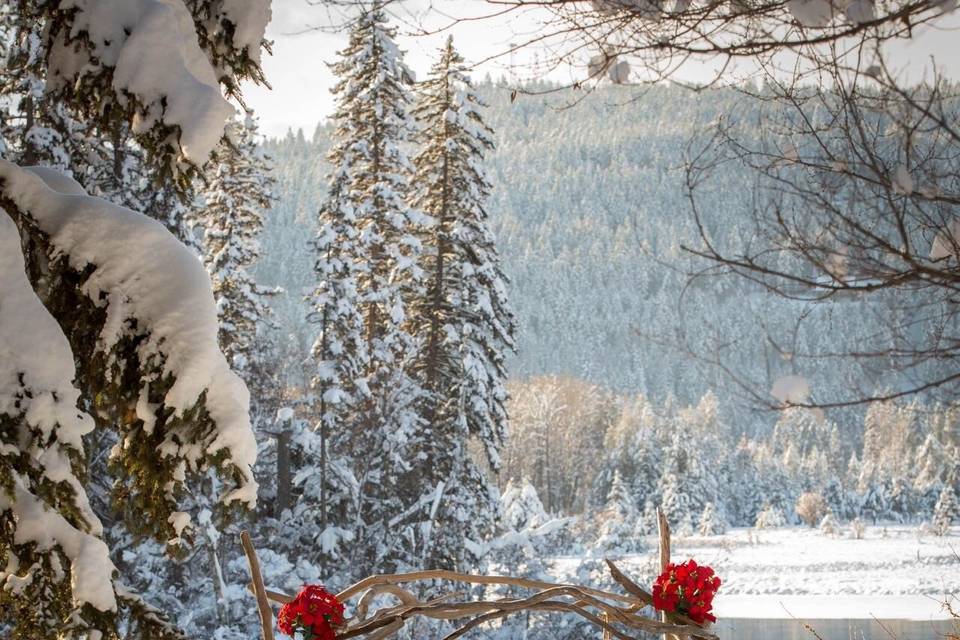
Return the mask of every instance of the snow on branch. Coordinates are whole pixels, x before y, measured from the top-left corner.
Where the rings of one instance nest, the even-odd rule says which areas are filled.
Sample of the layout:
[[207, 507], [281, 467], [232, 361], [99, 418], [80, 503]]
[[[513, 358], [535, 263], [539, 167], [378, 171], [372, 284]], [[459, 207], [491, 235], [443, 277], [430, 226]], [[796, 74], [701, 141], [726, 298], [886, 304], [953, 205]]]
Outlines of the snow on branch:
[[[182, 0], [63, 0], [54, 16], [48, 75], [48, 90], [73, 92], [81, 104], [96, 98], [99, 113], [109, 112], [108, 106], [115, 103], [132, 116], [132, 129], [137, 136], [155, 132], [154, 144], [170, 147], [175, 164], [203, 165], [223, 135], [225, 124], [235, 111], [221, 93], [220, 82], [224, 83], [229, 93], [237, 94], [237, 78], [249, 77], [262, 82], [259, 69], [260, 49], [270, 14], [269, 1], [199, 3], [212, 15], [194, 16]], [[195, 19], [205, 18], [203, 32], [212, 42], [200, 43]]]
[[[0, 574], [0, 591], [15, 596], [39, 580], [35, 554], [57, 552], [69, 559], [72, 595], [75, 605], [89, 604], [101, 611], [116, 611], [112, 579], [114, 569], [100, 535], [103, 530], [74, 471], [83, 453], [82, 436], [94, 428], [93, 418], [77, 408], [80, 392], [71, 383], [76, 370], [68, 341], [36, 295], [26, 275], [17, 227], [5, 213], [0, 212], [0, 363], [0, 424], [5, 427], [0, 443], [0, 468], [7, 479], [0, 488], [0, 517], [10, 517], [9, 537], [0, 536], [12, 553]], [[53, 496], [49, 499], [64, 516], [36, 494], [41, 492]], [[14, 470], [17, 460], [26, 460], [20, 474]]]
[[[56, 442], [56, 447], [49, 447], [35, 461], [50, 482], [68, 482], [79, 497], [83, 489], [71, 472], [71, 455], [83, 455], [82, 436], [91, 431], [94, 425], [92, 418], [77, 409], [80, 392], [71, 384], [75, 374], [74, 362], [68, 341], [35, 294], [25, 273], [18, 231], [8, 215], [0, 213], [0, 334], [0, 361], [4, 365], [0, 370], [0, 416], [22, 417], [28, 426], [35, 431], [38, 440]], [[95, 533], [100, 533], [100, 524], [84, 498], [79, 506], [83, 518]], [[0, 448], [0, 456], [8, 453], [5, 448]]]
[[[71, 525], [63, 516], [53, 510], [29, 491], [20, 477], [13, 474], [14, 491], [12, 496], [0, 490], [0, 512], [11, 511], [15, 525], [14, 545], [35, 544], [35, 552], [48, 552], [56, 548], [62, 551], [70, 561], [71, 584], [74, 604], [89, 604], [101, 612], [116, 611], [117, 605], [112, 579], [115, 568], [109, 558], [109, 550], [104, 541]], [[10, 590], [15, 592], [31, 582], [33, 568], [24, 576], [16, 574], [16, 563], [12, 563], [7, 570], [0, 571], [0, 583], [5, 591]]]
[[[159, 223], [143, 215], [86, 194], [76, 182], [47, 169], [24, 169], [0, 160], [1, 195], [49, 238], [52, 259], [63, 259], [72, 270], [85, 275], [80, 292], [106, 314], [96, 350], [105, 354], [133, 333], [137, 343], [133, 351], [140, 365], [139, 396], [135, 409], [142, 436], [163, 436], [156, 450], [160, 457], [183, 461], [191, 471], [201, 469], [215, 458], [223, 468], [233, 470], [237, 485], [221, 498], [226, 503], [254, 504], [257, 489], [251, 470], [257, 452], [249, 420], [249, 393], [240, 378], [231, 371], [218, 345], [217, 315], [210, 282], [201, 262]], [[182, 467], [170, 479], [174, 484], [183, 483]], [[151, 385], [166, 389], [161, 398], [151, 393]], [[177, 421], [189, 412], [195, 419]]]

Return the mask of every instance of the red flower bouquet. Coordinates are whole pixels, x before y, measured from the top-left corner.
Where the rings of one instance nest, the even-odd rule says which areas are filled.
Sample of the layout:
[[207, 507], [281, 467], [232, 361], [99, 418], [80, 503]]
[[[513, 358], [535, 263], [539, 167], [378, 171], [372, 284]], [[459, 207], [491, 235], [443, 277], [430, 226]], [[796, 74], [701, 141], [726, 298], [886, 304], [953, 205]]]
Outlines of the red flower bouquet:
[[680, 564], [670, 563], [655, 581], [652, 593], [654, 607], [659, 610], [684, 614], [699, 625], [708, 621], [715, 622], [716, 618], [712, 613], [712, 602], [721, 583], [720, 579], [709, 566], [699, 566], [692, 559]]
[[294, 637], [297, 630], [303, 630], [305, 640], [336, 640], [335, 627], [344, 624], [344, 605], [331, 593], [321, 586], [307, 584], [297, 595], [294, 600], [283, 605], [278, 613], [277, 622], [279, 630], [289, 636]]

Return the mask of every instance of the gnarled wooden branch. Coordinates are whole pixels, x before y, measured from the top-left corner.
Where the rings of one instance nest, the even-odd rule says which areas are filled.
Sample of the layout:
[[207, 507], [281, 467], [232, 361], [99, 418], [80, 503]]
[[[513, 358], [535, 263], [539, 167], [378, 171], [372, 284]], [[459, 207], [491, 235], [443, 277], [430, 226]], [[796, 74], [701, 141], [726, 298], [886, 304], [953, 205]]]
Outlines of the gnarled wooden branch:
[[273, 615], [268, 600], [268, 595], [264, 587], [259, 562], [255, 550], [248, 532], [244, 530], [240, 535], [241, 543], [247, 558], [251, 573], [252, 585], [257, 602], [261, 625], [263, 640], [274, 640], [273, 629]]
[[[633, 640], [630, 630], [656, 634], [669, 634], [705, 640], [717, 640], [716, 636], [683, 616], [671, 616], [668, 623], [638, 613], [652, 602], [652, 596], [623, 574], [614, 563], [607, 561], [608, 566], [615, 580], [627, 591], [627, 595], [577, 585], [559, 584], [507, 576], [473, 575], [443, 570], [436, 570], [371, 576], [342, 591], [337, 597], [344, 602], [359, 595], [357, 614], [336, 630], [338, 640], [363, 637], [369, 640], [381, 640], [393, 636], [413, 617], [450, 621], [458, 625], [444, 640], [453, 640], [482, 625], [522, 611], [549, 613], [574, 613], [618, 640]], [[447, 594], [423, 603], [409, 591], [397, 585], [435, 580], [472, 584], [500, 585], [522, 587], [533, 592], [528, 597], [460, 602], [450, 601], [459, 593]], [[367, 617], [370, 606], [375, 596], [384, 594], [397, 598], [399, 604], [377, 610]], [[289, 595], [263, 589], [264, 598], [280, 604], [293, 600]], [[264, 624], [272, 626], [272, 620], [267, 619]], [[251, 589], [257, 590], [256, 579]]]

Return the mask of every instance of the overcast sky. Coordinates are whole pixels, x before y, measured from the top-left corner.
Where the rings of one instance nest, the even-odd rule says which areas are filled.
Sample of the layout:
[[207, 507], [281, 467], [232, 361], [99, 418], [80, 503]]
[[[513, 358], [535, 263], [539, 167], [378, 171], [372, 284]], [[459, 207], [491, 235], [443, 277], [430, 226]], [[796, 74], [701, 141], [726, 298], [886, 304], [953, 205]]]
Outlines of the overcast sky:
[[[246, 100], [259, 116], [263, 133], [269, 136], [281, 136], [288, 130], [302, 128], [309, 135], [320, 121], [325, 120], [332, 110], [330, 90], [334, 80], [325, 63], [335, 59], [337, 51], [345, 45], [345, 35], [315, 28], [329, 26], [334, 20], [322, 6], [308, 4], [308, 0], [273, 0], [273, 19], [267, 34], [273, 42], [273, 55], [265, 58], [264, 69], [273, 90], [249, 85], [244, 92]], [[395, 19], [400, 30], [399, 44], [407, 53], [406, 60], [420, 78], [425, 74], [448, 32], [453, 35], [458, 48], [468, 61], [479, 61], [506, 51], [512, 42], [521, 42], [538, 28], [538, 15], [535, 11], [524, 15], [513, 13], [509, 17], [463, 22], [443, 33], [431, 36], [413, 35], [421, 24], [433, 27], [450, 22], [436, 9], [428, 9], [424, 0], [412, 0], [393, 9]], [[909, 43], [899, 44], [893, 49], [895, 65], [907, 66], [918, 74], [933, 56], [937, 64], [953, 79], [960, 80], [960, 18], [954, 15], [936, 28], [927, 28]], [[434, 4], [447, 16], [470, 17], [485, 15], [497, 9], [481, 0], [439, 0]], [[500, 57], [481, 66], [477, 74], [510, 75], [511, 65], [524, 67], [537, 52], [531, 50], [519, 55]], [[586, 74], [583, 70], [564, 69], [553, 74], [552, 79], [569, 80], [575, 74]], [[695, 78], [698, 72], [691, 70], [690, 75]], [[522, 70], [523, 78], [530, 73]]]

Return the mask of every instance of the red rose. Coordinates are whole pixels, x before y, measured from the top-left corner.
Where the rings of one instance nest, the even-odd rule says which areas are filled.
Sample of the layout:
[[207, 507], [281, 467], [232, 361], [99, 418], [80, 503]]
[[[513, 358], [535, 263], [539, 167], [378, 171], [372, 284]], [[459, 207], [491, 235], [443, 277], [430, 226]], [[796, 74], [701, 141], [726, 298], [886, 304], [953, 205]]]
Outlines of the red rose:
[[336, 640], [335, 627], [344, 624], [344, 605], [331, 593], [321, 586], [315, 585], [306, 585], [292, 601], [283, 605], [278, 614], [277, 622], [279, 630], [289, 636], [294, 636], [298, 629], [304, 631], [308, 640]]
[[680, 564], [670, 563], [656, 579], [652, 589], [653, 605], [658, 610], [683, 613], [696, 623], [703, 624], [707, 621], [716, 622], [716, 617], [712, 615], [712, 602], [721, 583], [720, 579], [709, 566], [699, 566], [693, 559]]

